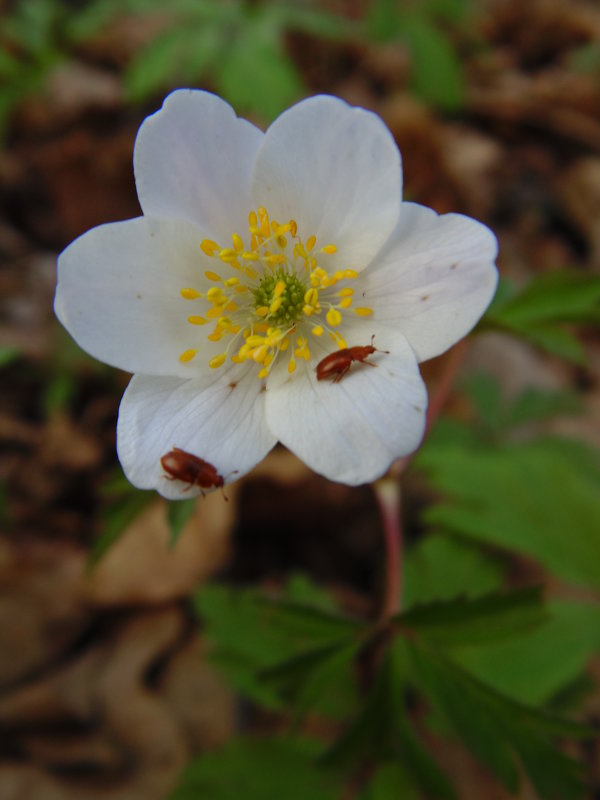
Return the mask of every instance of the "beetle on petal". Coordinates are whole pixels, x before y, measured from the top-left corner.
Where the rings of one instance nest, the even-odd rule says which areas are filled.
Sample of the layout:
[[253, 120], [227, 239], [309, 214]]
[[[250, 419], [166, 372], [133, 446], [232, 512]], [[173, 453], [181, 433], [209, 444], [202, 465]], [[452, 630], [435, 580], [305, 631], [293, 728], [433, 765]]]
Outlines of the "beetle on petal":
[[323, 380], [333, 376], [333, 383], [340, 382], [350, 368], [352, 362], [357, 361], [373, 367], [378, 366], [372, 362], [367, 360], [368, 356], [376, 352], [381, 352], [389, 355], [389, 351], [380, 350], [372, 345], [376, 335], [372, 334], [371, 343], [365, 346], [355, 346], [348, 348], [343, 348], [328, 355], [319, 362], [316, 367], [317, 380]]

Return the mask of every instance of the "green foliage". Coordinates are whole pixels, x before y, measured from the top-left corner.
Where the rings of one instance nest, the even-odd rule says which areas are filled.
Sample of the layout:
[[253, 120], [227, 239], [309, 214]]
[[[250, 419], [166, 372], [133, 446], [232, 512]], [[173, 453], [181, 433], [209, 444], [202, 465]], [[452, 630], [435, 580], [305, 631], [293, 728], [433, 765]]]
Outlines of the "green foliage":
[[580, 274], [573, 271], [557, 271], [536, 277], [525, 287], [519, 291], [514, 285], [504, 280], [481, 325], [485, 329], [499, 329], [524, 339], [552, 354], [579, 364], [585, 363], [585, 353], [581, 344], [572, 333], [561, 326], [566, 323], [599, 325], [600, 321], [600, 276]]
[[424, 518], [431, 525], [535, 558], [551, 572], [569, 581], [596, 588], [600, 587], [600, 562], [597, 557], [600, 545], [600, 458], [597, 452], [582, 444], [555, 438], [549, 438], [523, 443], [491, 446], [467, 445], [449, 442], [440, 444], [433, 438], [424, 447], [416, 459], [417, 466], [424, 470], [432, 486], [444, 498], [425, 509]]
[[443, 646], [486, 645], [491, 641], [500, 642], [532, 629], [546, 618], [546, 614], [540, 588], [534, 587], [508, 593], [492, 593], [474, 598], [461, 597], [414, 606], [406, 611], [395, 616], [392, 620], [400, 632], [410, 636], [416, 635], [425, 641]]
[[562, 736], [591, 736], [592, 731], [520, 704], [481, 683], [439, 653], [417, 643], [409, 646], [414, 667], [413, 679], [473, 753], [489, 767], [509, 791], [516, 792], [519, 785], [519, 761], [543, 800], [555, 800], [559, 798], [579, 798], [584, 795], [580, 764], [556, 750], [556, 738]]
[[[464, 80], [460, 59], [447, 33], [447, 21], [462, 18], [464, 3], [443, 1], [422, 3], [399, 3], [394, 0], [375, 0], [371, 4], [367, 22], [367, 30], [370, 36], [377, 41], [403, 41], [409, 49], [412, 60], [412, 78], [414, 91], [427, 102], [444, 110], [451, 111], [459, 109], [464, 101]], [[437, 16], [444, 18], [444, 25], [439, 25]]]
[[[311, 602], [309, 584], [305, 582], [302, 588], [303, 602], [292, 599], [298, 590], [293, 583], [287, 586], [282, 600], [275, 602], [253, 589], [235, 590], [219, 586], [204, 586], [195, 595], [195, 607], [205, 622], [208, 637], [213, 646], [213, 659], [223, 670], [233, 685], [245, 696], [269, 708], [282, 709], [290, 702], [295, 706], [296, 717], [301, 717], [311, 705], [326, 715], [339, 716], [354, 708], [356, 693], [351, 663], [364, 634], [365, 626], [330, 609], [330, 599], [323, 608], [321, 592], [317, 589]], [[334, 690], [324, 692], [322, 688], [334, 686]]]
[[92, 547], [88, 559], [88, 567], [91, 568], [97, 564], [122, 535], [127, 528], [155, 498], [154, 492], [136, 490], [126, 479], [120, 468], [117, 468], [111, 477], [103, 486], [103, 492], [106, 497], [110, 498], [110, 502], [104, 510], [101, 516], [101, 532]]
[[451, 599], [459, 595], [474, 596], [497, 590], [502, 586], [504, 569], [498, 559], [484, 554], [479, 547], [467, 541], [461, 541], [447, 534], [435, 534], [424, 537], [405, 554], [404, 575], [404, 607], [410, 608], [414, 605], [440, 599]]
[[170, 531], [170, 536], [169, 547], [174, 548], [187, 522], [193, 515], [197, 505], [196, 497], [188, 500], [169, 502], [167, 506], [167, 519]]
[[565, 691], [579, 679], [591, 657], [600, 650], [600, 606], [570, 601], [552, 601], [547, 608], [547, 618], [533, 630], [508, 640], [499, 641], [492, 635], [484, 647], [460, 647], [455, 649], [453, 656], [468, 672], [498, 690], [517, 700], [534, 705], [548, 704], [559, 692]]
[[170, 800], [198, 800], [203, 797], [212, 800], [267, 800], [278, 798], [293, 800], [337, 800], [340, 791], [338, 778], [315, 764], [316, 744], [310, 740], [239, 738], [231, 742], [219, 752], [205, 754], [192, 761], [185, 770], [176, 789], [170, 796]]
[[14, 346], [6, 345], [8, 346], [0, 346], [0, 369], [10, 365], [20, 357], [20, 351], [18, 347]]

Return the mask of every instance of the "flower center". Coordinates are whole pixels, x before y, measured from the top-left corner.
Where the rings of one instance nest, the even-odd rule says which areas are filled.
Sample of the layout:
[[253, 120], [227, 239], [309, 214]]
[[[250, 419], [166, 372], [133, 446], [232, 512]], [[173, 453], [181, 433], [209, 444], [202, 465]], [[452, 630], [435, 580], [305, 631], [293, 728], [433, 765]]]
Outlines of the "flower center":
[[[345, 284], [357, 278], [359, 274], [352, 268], [327, 272], [323, 265], [338, 249], [333, 243], [317, 249], [315, 235], [302, 242], [294, 219], [282, 225], [270, 218], [265, 208], [249, 213], [249, 244], [237, 233], [232, 234], [232, 247], [222, 247], [216, 242], [207, 239], [202, 241], [201, 248], [205, 255], [221, 262], [222, 269], [205, 271], [205, 279], [214, 284], [204, 294], [193, 288], [183, 288], [179, 294], [187, 301], [201, 301], [207, 307], [203, 314], [187, 316], [189, 324], [199, 326], [214, 323], [214, 327], [207, 337], [211, 342], [227, 341], [224, 351], [208, 361], [211, 368], [219, 368], [229, 359], [236, 364], [252, 360], [259, 367], [258, 378], [266, 378], [279, 353], [288, 351], [288, 370], [291, 374], [296, 368], [296, 359], [310, 360], [309, 334], [319, 337], [326, 331], [339, 348], [346, 348], [347, 344], [337, 329], [341, 326], [344, 312], [352, 308], [354, 289]], [[179, 358], [182, 363], [191, 362], [200, 351], [201, 347], [184, 351]], [[372, 315], [371, 308], [353, 308], [354, 313], [360, 316]]]

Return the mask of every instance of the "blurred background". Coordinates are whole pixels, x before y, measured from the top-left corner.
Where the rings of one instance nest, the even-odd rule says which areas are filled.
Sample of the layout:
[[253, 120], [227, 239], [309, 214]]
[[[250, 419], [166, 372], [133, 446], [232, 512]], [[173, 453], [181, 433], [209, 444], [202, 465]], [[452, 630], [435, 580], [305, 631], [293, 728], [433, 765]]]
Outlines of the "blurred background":
[[[279, 447], [251, 474], [227, 489], [228, 504], [217, 491], [202, 501], [173, 504], [128, 486], [115, 457], [115, 427], [118, 405], [129, 376], [94, 361], [79, 350], [52, 315], [56, 255], [91, 226], [139, 215], [132, 170], [133, 141], [140, 123], [177, 86], [213, 90], [262, 128], [286, 107], [309, 94], [332, 93], [381, 115], [403, 152], [406, 198], [443, 212], [460, 211], [483, 221], [499, 235], [500, 295], [471, 341], [439, 425], [405, 477], [403, 515], [406, 533], [405, 602], [542, 583], [553, 605], [548, 623], [515, 643], [457, 655], [470, 672], [519, 701], [573, 713], [591, 722], [600, 718], [600, 610], [600, 341], [600, 7], [595, 0], [321, 0], [170, 0], [0, 0], [0, 201], [1, 370], [0, 443], [0, 797], [4, 800], [157, 800], [170, 796], [187, 761], [249, 733], [282, 731], [281, 706], [252, 683], [250, 667], [286, 654], [228, 605], [221, 587], [258, 587], [317, 602], [331, 601], [360, 616], [374, 616], [382, 597], [382, 531], [373, 490], [327, 483]], [[509, 793], [452, 738], [435, 732], [425, 738], [462, 798], [536, 797], [526, 780], [519, 795]], [[593, 785], [600, 788], [600, 751], [595, 741], [575, 749]], [[427, 383], [434, 392], [449, 358], [444, 356], [422, 366]], [[247, 795], [222, 793], [207, 775], [202, 792], [176, 795], [212, 799]], [[328, 735], [336, 724], [316, 719], [308, 732]], [[252, 780], [252, 766], [234, 754], [228, 760]], [[399, 795], [384, 792], [359, 796], [383, 800]], [[230, 656], [215, 664], [219, 644]], [[303, 796], [328, 798], [313, 787]]]

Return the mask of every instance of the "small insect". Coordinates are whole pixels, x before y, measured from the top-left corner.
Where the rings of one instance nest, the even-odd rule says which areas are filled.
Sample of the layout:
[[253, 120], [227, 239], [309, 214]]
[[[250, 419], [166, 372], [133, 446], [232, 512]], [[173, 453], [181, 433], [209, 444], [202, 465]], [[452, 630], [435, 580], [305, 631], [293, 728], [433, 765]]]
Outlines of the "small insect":
[[179, 480], [188, 484], [184, 492], [195, 486], [206, 489], [215, 488], [224, 488], [224, 479], [212, 464], [192, 454], [174, 446], [172, 450], [161, 457], [160, 462], [162, 467], [167, 474], [165, 477], [169, 480]]
[[353, 361], [358, 361], [373, 367], [378, 366], [366, 358], [376, 351], [389, 354], [389, 351], [379, 350], [373, 346], [375, 335], [372, 335], [370, 345], [364, 346], [357, 346], [341, 349], [330, 354], [325, 357], [318, 363], [316, 368], [317, 380], [323, 380], [333, 376], [333, 382], [340, 382], [350, 368]]

